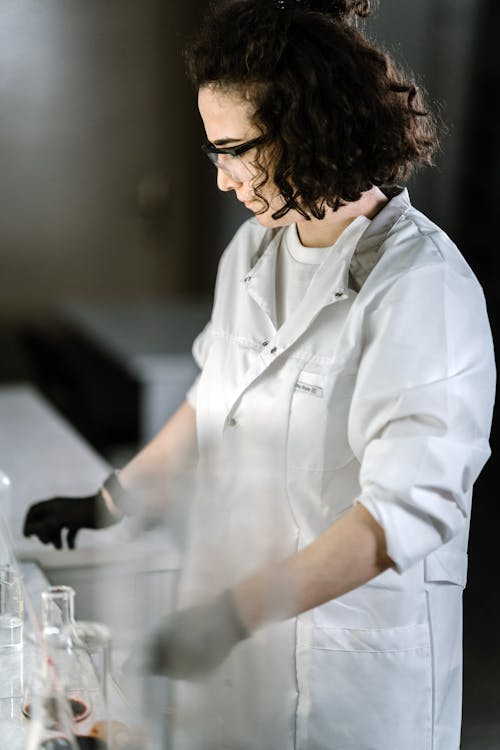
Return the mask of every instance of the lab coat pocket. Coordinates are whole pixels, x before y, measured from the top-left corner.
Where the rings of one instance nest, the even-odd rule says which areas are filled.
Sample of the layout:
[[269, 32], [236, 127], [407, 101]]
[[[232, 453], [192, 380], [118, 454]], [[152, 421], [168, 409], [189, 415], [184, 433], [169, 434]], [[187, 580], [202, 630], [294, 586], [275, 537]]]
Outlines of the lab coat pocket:
[[291, 398], [288, 439], [288, 462], [290, 467], [314, 471], [331, 470], [345, 466], [354, 457], [348, 441], [347, 432], [348, 417], [354, 384], [355, 375], [341, 371], [325, 374], [304, 370], [298, 374]]
[[466, 584], [468, 558], [466, 553], [441, 548], [430, 554], [424, 561], [424, 578], [426, 582], [433, 583], [447, 583], [457, 585], [463, 588]]
[[429, 629], [426, 623], [402, 627], [371, 629], [355, 629], [314, 627], [313, 632], [313, 646], [311, 656], [311, 705], [308, 750], [328, 750], [335, 747], [350, 750], [430, 750], [432, 743], [432, 671]]

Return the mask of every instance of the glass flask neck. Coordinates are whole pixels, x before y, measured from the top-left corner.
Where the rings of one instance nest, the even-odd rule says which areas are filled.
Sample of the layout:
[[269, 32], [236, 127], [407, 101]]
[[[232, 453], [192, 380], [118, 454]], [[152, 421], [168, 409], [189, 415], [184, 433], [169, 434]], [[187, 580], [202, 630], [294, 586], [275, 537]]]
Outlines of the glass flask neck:
[[74, 614], [74, 603], [75, 593], [74, 589], [68, 586], [53, 586], [42, 592], [42, 619], [44, 631], [51, 631], [63, 628], [73, 627], [75, 623]]

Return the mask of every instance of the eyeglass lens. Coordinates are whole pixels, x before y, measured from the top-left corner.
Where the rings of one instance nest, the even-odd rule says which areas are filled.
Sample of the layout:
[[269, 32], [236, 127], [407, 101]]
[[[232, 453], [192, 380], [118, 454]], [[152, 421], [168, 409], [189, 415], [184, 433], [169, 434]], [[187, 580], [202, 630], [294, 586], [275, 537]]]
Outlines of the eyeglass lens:
[[242, 181], [247, 180], [251, 173], [245, 162], [240, 157], [227, 154], [223, 154], [209, 153], [208, 156], [217, 169], [220, 169], [231, 177]]

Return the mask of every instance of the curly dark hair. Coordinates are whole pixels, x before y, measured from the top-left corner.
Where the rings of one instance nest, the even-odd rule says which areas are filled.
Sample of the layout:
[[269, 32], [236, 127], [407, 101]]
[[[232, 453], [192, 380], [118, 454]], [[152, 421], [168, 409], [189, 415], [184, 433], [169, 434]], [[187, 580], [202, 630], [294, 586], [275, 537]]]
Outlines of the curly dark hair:
[[[324, 218], [326, 205], [336, 209], [346, 202], [358, 200], [363, 192], [374, 186], [389, 186], [406, 179], [415, 167], [430, 163], [437, 146], [437, 120], [424, 104], [422, 92], [397, 67], [389, 55], [358, 29], [354, 16], [367, 16], [370, 10], [370, 0], [219, 0], [213, 3], [200, 29], [185, 50], [188, 74], [196, 90], [206, 85], [239, 92], [253, 104], [253, 123], [273, 149], [273, 179], [284, 200], [284, 206], [272, 215], [277, 220], [293, 208], [306, 217]], [[258, 192], [270, 177], [260, 157], [264, 144], [256, 154], [261, 178], [254, 186], [257, 196], [270, 206]]]

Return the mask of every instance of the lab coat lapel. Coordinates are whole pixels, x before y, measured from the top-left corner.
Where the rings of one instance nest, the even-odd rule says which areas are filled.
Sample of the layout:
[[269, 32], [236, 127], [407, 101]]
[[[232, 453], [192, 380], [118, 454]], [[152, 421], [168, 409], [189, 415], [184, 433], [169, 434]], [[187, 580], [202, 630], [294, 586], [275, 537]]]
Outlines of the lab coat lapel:
[[317, 271], [301, 303], [294, 311], [279, 330], [277, 337], [281, 351], [285, 351], [311, 326], [315, 319], [326, 306], [348, 299], [348, 286], [350, 262], [360, 238], [370, 225], [370, 220], [363, 216], [359, 216], [347, 228], [335, 244], [331, 247]]
[[249, 272], [241, 281], [245, 288], [248, 294], [262, 310], [271, 322], [274, 329], [277, 327], [276, 316], [276, 273], [277, 255], [280, 242], [281, 233], [275, 232], [263, 254], [260, 256], [255, 264]]
[[[229, 399], [228, 419], [244, 391], [281, 355], [286, 352], [311, 325], [324, 307], [348, 299], [348, 283], [350, 262], [359, 239], [370, 224], [370, 220], [363, 216], [353, 221], [327, 253], [301, 303], [289, 318], [276, 332], [275, 336], [263, 347], [257, 360], [234, 390]], [[248, 293], [259, 305], [276, 327], [276, 303], [275, 294], [276, 258], [281, 234], [273, 238], [268, 248], [244, 282]]]

